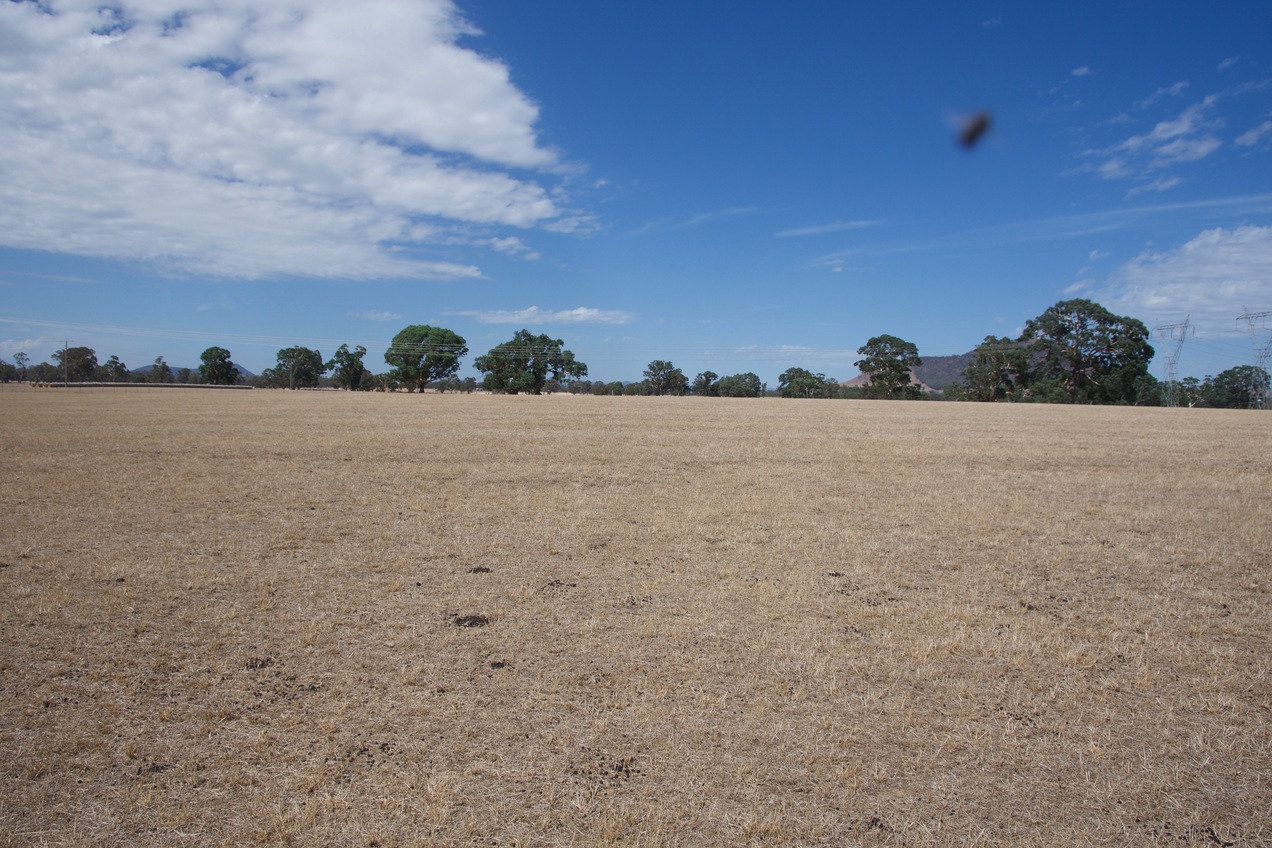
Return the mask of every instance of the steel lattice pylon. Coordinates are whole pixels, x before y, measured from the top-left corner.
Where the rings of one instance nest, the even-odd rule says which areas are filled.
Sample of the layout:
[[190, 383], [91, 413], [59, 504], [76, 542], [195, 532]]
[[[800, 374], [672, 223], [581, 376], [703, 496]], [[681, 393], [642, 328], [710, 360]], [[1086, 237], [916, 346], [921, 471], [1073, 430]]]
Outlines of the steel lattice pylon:
[[1192, 325], [1187, 317], [1183, 322], [1166, 325], [1160, 325], [1152, 330], [1152, 335], [1160, 339], [1174, 340], [1174, 348], [1167, 353], [1166, 364], [1166, 376], [1162, 393], [1162, 405], [1168, 407], [1177, 407], [1179, 403], [1178, 372], [1179, 356], [1184, 342]]
[[1268, 318], [1272, 316], [1272, 310], [1256, 312], [1250, 312], [1247, 308], [1243, 308], [1243, 314], [1237, 318], [1237, 322], [1244, 322], [1252, 340], [1255, 367], [1262, 376], [1259, 384], [1251, 386], [1249, 407], [1253, 409], [1272, 409], [1272, 388], [1269, 384], [1269, 367], [1272, 362], [1272, 334], [1267, 327]]

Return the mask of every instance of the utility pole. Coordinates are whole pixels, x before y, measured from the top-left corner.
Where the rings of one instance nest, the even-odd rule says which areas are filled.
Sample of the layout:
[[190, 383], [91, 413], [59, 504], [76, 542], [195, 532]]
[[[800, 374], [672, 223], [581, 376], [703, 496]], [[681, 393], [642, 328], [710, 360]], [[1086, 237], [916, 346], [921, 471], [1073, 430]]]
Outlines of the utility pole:
[[1173, 350], [1167, 353], [1165, 386], [1162, 395], [1162, 405], [1166, 407], [1175, 407], [1179, 406], [1178, 375], [1178, 367], [1180, 352], [1191, 327], [1188, 317], [1184, 322], [1166, 325], [1160, 325], [1152, 330], [1152, 335], [1160, 339], [1173, 340], [1174, 344]]
[[[1272, 333], [1267, 333], [1267, 321], [1272, 315], [1272, 309], [1253, 313], [1243, 306], [1243, 313], [1235, 320], [1244, 321], [1252, 341], [1256, 372], [1249, 392], [1249, 409], [1265, 409], [1272, 408], [1269, 386], [1269, 366], [1272, 361]], [[1268, 336], [1263, 338], [1260, 331]]]

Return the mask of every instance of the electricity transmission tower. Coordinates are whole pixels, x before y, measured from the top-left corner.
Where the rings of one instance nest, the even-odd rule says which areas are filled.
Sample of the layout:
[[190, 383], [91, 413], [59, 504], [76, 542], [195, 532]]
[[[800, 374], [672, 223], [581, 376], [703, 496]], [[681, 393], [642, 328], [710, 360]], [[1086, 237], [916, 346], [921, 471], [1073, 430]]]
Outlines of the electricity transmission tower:
[[1179, 403], [1178, 368], [1180, 352], [1191, 327], [1187, 317], [1184, 322], [1166, 325], [1160, 325], [1152, 330], [1152, 335], [1162, 340], [1174, 340], [1173, 350], [1167, 351], [1166, 368], [1166, 378], [1162, 393], [1162, 405], [1168, 407], [1177, 407]]
[[1236, 321], [1244, 321], [1252, 341], [1256, 372], [1252, 379], [1249, 403], [1251, 409], [1265, 409], [1272, 408], [1272, 400], [1269, 384], [1269, 366], [1272, 362], [1272, 333], [1268, 332], [1268, 318], [1272, 316], [1272, 310], [1251, 313], [1247, 308], [1243, 308], [1243, 312]]

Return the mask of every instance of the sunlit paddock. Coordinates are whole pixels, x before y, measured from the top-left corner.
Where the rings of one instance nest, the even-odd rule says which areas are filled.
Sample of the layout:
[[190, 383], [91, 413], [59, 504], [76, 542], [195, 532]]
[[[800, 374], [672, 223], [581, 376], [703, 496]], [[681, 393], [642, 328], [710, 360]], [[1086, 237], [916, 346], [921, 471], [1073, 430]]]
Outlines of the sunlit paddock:
[[0, 535], [0, 842], [9, 845], [1048, 845], [1267, 845], [1272, 839], [1271, 415], [1258, 412], [885, 402], [3, 388], [0, 397], [4, 521]]

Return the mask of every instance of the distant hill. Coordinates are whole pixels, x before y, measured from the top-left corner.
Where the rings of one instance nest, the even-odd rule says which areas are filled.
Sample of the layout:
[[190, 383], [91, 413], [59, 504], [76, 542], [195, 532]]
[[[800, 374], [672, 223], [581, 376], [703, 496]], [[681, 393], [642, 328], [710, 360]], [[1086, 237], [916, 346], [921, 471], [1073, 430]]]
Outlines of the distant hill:
[[[962, 372], [973, 359], [973, 351], [963, 354], [947, 356], [921, 356], [924, 365], [912, 370], [912, 377], [928, 392], [939, 392], [960, 381]], [[853, 387], [862, 386], [868, 382], [868, 375], [862, 374], [848, 381], [844, 381], [842, 385]]]
[[[233, 362], [232, 364], [234, 368], [244, 379], [253, 378], [258, 375]], [[153, 370], [155, 366], [152, 364], [132, 369], [130, 369], [130, 373], [143, 374], [147, 374]], [[179, 366], [169, 365], [169, 367], [174, 374], [180, 371], [185, 366]], [[189, 370], [197, 375], [198, 368], [194, 367]]]
[[937, 390], [942, 390], [955, 383], [960, 381], [962, 372], [971, 362], [973, 358], [973, 351], [963, 354], [947, 356], [921, 356], [924, 364], [915, 370], [915, 374], [922, 383]]
[[[863, 373], [847, 381], [841, 381], [840, 385], [845, 387], [854, 388], [859, 388], [869, 385], [870, 381], [869, 375]], [[919, 378], [915, 370], [911, 369], [911, 382], [917, 381], [920, 387], [924, 393], [934, 393], [940, 391]]]

